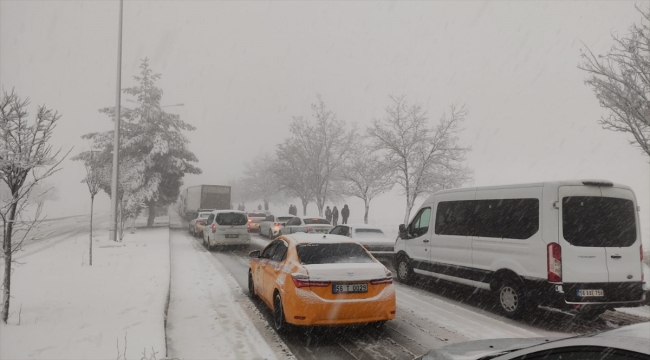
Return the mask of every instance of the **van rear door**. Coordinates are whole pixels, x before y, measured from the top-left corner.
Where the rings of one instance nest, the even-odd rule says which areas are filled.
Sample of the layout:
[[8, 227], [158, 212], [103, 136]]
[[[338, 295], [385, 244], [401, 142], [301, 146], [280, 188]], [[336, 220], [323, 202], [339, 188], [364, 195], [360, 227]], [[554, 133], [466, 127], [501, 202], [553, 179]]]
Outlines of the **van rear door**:
[[606, 283], [610, 280], [607, 268], [607, 255], [600, 232], [601, 227], [597, 225], [601, 220], [602, 214], [599, 205], [602, 197], [600, 188], [596, 186], [579, 186], [559, 186], [559, 197], [560, 212], [559, 226], [559, 235], [562, 259], [562, 282], [567, 283]]
[[605, 247], [606, 251], [607, 266], [609, 274], [609, 282], [636, 282], [641, 281], [641, 269], [640, 248], [641, 240], [639, 232], [638, 219], [638, 213], [636, 210], [636, 202], [633, 192], [627, 189], [611, 187], [607, 188], [601, 188], [603, 198], [606, 199], [609, 209], [614, 215], [612, 220], [614, 225], [612, 239]]

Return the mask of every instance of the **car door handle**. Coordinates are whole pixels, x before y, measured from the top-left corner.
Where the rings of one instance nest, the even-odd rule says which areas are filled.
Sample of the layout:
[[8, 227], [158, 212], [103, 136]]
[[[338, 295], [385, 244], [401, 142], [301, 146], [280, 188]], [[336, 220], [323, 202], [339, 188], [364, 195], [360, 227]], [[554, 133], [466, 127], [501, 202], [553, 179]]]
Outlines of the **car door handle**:
[[423, 241], [424, 243], [428, 243], [430, 241], [428, 239], [424, 239]]
[[619, 259], [623, 257], [620, 255], [612, 255], [611, 258], [615, 259]]

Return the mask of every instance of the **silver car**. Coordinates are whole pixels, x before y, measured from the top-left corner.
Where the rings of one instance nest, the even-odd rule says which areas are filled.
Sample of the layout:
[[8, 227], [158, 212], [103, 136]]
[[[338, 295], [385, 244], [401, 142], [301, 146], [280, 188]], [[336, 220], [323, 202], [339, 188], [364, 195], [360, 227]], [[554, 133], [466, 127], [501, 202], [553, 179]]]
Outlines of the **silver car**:
[[429, 352], [418, 359], [427, 360], [453, 360], [457, 359], [470, 360], [488, 359], [497, 360], [543, 359], [548, 360], [600, 359], [605, 360], [634, 359], [650, 359], [650, 322], [645, 322], [595, 334], [558, 339], [548, 338], [526, 338], [482, 340], [458, 343], [446, 346]]
[[394, 250], [395, 240], [388, 237], [381, 229], [365, 224], [345, 224], [334, 227], [329, 233], [332, 234], [347, 236], [364, 246], [372, 255], [378, 258], [392, 259], [394, 256]]

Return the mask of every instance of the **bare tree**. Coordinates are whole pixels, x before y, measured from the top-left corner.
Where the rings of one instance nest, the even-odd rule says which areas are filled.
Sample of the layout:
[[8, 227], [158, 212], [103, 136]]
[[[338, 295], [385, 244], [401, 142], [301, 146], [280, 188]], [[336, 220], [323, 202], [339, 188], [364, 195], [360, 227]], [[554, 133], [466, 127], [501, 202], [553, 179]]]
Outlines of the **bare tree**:
[[72, 158], [72, 160], [83, 160], [86, 172], [86, 177], [81, 182], [87, 185], [90, 195], [91, 202], [90, 213], [90, 226], [89, 249], [89, 266], [92, 266], [92, 254], [93, 246], [92, 248], [93, 236], [93, 216], [94, 198], [101, 188], [101, 184], [100, 165], [97, 161], [97, 159], [94, 154], [99, 151], [92, 151], [85, 152]]
[[307, 166], [305, 164], [310, 161], [304, 153], [301, 153], [299, 147], [295, 144], [288, 142], [278, 145], [277, 151], [278, 157], [271, 168], [272, 173], [280, 187], [282, 193], [288, 197], [295, 197], [301, 200], [303, 207], [303, 215], [306, 216], [306, 209], [308, 204], [314, 200], [314, 192], [312, 186], [311, 174], [306, 170]]
[[637, 8], [644, 18], [642, 24], [633, 24], [628, 35], [622, 38], [613, 35], [614, 44], [608, 53], [604, 55], [596, 55], [587, 48], [581, 52], [583, 61], [578, 67], [591, 75], [584, 81], [587, 85], [591, 86], [602, 107], [609, 110], [609, 114], [598, 121], [605, 129], [632, 134], [633, 140], [629, 141], [650, 156], [650, 28], [648, 24], [650, 20], [650, 9], [644, 11]]
[[280, 187], [276, 178], [273, 174], [273, 167], [276, 162], [272, 156], [265, 154], [254, 158], [251, 162], [246, 164], [243, 177], [240, 181], [246, 195], [244, 197], [245, 199], [256, 200], [262, 200], [264, 203], [264, 209], [268, 211], [270, 201], [278, 199]]
[[[23, 243], [32, 229], [40, 223], [39, 211], [34, 218], [24, 222], [21, 214], [29, 202], [30, 194], [38, 184], [59, 170], [59, 166], [67, 154], [57, 160], [61, 150], [53, 151], [52, 146], [48, 144], [60, 115], [56, 112], [48, 109], [44, 106], [39, 106], [34, 122], [29, 121], [27, 109], [29, 105], [29, 99], [22, 99], [13, 92], [9, 93], [3, 90], [3, 96], [0, 102], [0, 179], [7, 185], [10, 195], [0, 208], [0, 215], [3, 225], [3, 255], [5, 263], [5, 270], [3, 286], [2, 322], [7, 323], [9, 312], [11, 293], [12, 255], [22, 247]], [[22, 228], [21, 236], [13, 237]]]
[[343, 194], [357, 197], [363, 200], [365, 205], [364, 224], [368, 224], [368, 218], [370, 203], [373, 198], [392, 189], [394, 182], [394, 170], [368, 147], [362, 145], [356, 147], [352, 153], [342, 173], [343, 184]]
[[278, 146], [278, 158], [288, 158], [287, 151], [294, 151], [299, 153], [302, 158], [301, 167], [298, 171], [309, 173], [308, 180], [321, 217], [325, 204], [339, 190], [332, 186], [342, 169], [356, 136], [355, 128], [348, 130], [346, 122], [337, 118], [336, 114], [326, 107], [321, 97], [318, 95], [318, 102], [312, 105], [314, 122], [309, 122], [301, 117], [294, 117], [293, 122], [290, 127], [291, 137], [285, 140], [284, 146]]
[[408, 105], [405, 96], [390, 96], [391, 103], [386, 109], [386, 116], [382, 119], [374, 119], [372, 125], [367, 130], [369, 136], [372, 140], [374, 149], [383, 152], [386, 162], [395, 173], [395, 180], [403, 189], [406, 200], [404, 223], [408, 223], [411, 211], [416, 199], [422, 195], [432, 193], [444, 187], [458, 186], [471, 178], [471, 172], [462, 164], [469, 149], [458, 145], [459, 124], [465, 119], [467, 112], [464, 106], [459, 107], [452, 105], [449, 114], [443, 114], [438, 124], [434, 128], [429, 127], [426, 112], [419, 104]]

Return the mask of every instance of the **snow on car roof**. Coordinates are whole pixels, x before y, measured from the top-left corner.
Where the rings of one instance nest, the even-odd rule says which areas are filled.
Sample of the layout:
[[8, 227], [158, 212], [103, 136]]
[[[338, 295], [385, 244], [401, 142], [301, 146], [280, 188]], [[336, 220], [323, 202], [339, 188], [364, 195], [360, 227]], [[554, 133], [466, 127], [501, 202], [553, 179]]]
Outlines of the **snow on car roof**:
[[299, 218], [304, 219], [321, 219], [326, 220], [326, 218], [317, 216], [302, 216]]
[[284, 237], [297, 243], [297, 244], [316, 243], [337, 243], [335, 242], [356, 243], [353, 240], [345, 236], [329, 234], [320, 234], [298, 233], [287, 235], [282, 235]]

